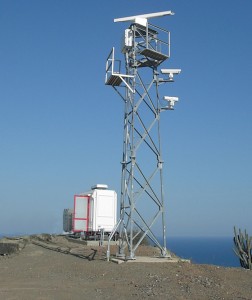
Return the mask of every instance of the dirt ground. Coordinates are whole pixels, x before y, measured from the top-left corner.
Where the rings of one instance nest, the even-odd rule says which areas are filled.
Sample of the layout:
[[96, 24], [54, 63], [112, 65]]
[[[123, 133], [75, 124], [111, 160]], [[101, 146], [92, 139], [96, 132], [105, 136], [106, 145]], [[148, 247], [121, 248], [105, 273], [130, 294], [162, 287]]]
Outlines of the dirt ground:
[[[63, 300], [70, 299], [183, 299], [252, 299], [252, 271], [236, 268], [225, 268], [216, 266], [191, 264], [183, 262], [173, 263], [148, 263], [128, 262], [117, 264], [105, 261], [104, 256], [106, 249], [98, 246], [94, 261], [50, 250], [32, 243], [32, 239], [28, 238], [26, 244], [19, 253], [0, 257], [0, 299], [22, 299], [26, 300], [33, 299], [59, 299]], [[47, 242], [63, 249], [75, 249], [74, 254], [83, 252], [86, 256], [94, 250], [89, 247], [72, 243], [62, 237], [57, 237]], [[137, 255], [153, 255], [157, 249], [150, 247], [142, 247]]]

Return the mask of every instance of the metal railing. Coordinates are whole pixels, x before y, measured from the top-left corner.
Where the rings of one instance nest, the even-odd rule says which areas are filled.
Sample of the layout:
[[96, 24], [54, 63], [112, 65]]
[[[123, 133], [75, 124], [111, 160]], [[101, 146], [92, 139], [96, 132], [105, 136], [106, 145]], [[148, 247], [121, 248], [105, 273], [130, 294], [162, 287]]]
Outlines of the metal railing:
[[138, 46], [142, 49], [148, 49], [154, 51], [155, 51], [168, 57], [169, 59], [170, 55], [170, 32], [158, 26], [151, 24], [147, 22], [146, 27], [143, 28], [141, 25], [135, 24], [137, 33], [138, 33], [138, 37], [137, 38], [141, 40], [138, 42]]
[[113, 47], [108, 56], [106, 62], [106, 68], [105, 83], [107, 82], [111, 75], [120, 74], [121, 70], [121, 61], [114, 58], [115, 54], [115, 50], [114, 47]]

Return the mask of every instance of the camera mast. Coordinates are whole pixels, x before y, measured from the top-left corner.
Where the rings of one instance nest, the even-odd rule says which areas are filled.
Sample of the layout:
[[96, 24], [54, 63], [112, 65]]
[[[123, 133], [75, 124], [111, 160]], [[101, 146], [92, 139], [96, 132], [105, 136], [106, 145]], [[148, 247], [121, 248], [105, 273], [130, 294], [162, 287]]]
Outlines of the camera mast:
[[[117, 233], [119, 234], [118, 256], [131, 260], [136, 259], [135, 252], [146, 236], [160, 249], [161, 257], [167, 257], [164, 198], [163, 187], [163, 161], [161, 153], [160, 120], [161, 113], [168, 110], [172, 110], [179, 97], [169, 96], [164, 96], [160, 99], [159, 85], [174, 82], [174, 75], [181, 73], [181, 69], [160, 69], [161, 65], [170, 58], [170, 32], [158, 26], [149, 23], [149, 19], [158, 17], [175, 15], [171, 10], [163, 12], [153, 13], [114, 19], [114, 22], [130, 22], [129, 27], [124, 31], [121, 52], [124, 56], [124, 62], [115, 58], [115, 48], [113, 47], [107, 58], [105, 84], [113, 87], [124, 103], [124, 123], [121, 183], [120, 212], [120, 218], [109, 238], [107, 257], [108, 261], [110, 256], [110, 242]], [[153, 226], [162, 225], [162, 241], [158, 240], [160, 236], [154, 233]]]

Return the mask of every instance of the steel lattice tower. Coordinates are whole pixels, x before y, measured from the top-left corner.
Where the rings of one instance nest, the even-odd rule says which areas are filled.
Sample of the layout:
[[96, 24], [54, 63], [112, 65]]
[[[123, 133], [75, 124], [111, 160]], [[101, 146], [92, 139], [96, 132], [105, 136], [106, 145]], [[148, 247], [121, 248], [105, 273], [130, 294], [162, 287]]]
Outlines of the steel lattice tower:
[[[118, 256], [122, 256], [128, 259], [135, 259], [135, 251], [146, 236], [160, 249], [162, 258], [167, 256], [166, 243], [164, 198], [163, 189], [163, 163], [161, 151], [160, 120], [161, 113], [166, 110], [173, 110], [177, 97], [164, 96], [160, 99], [159, 92], [159, 85], [169, 82], [173, 82], [173, 75], [180, 73], [180, 69], [160, 69], [161, 65], [170, 57], [170, 32], [147, 22], [151, 18], [174, 14], [170, 11], [165, 12], [149, 14], [117, 19], [113, 21], [118, 22], [131, 21], [130, 27], [124, 31], [123, 43], [121, 51], [124, 55], [125, 67], [120, 66], [122, 61], [115, 59], [115, 48], [112, 49], [107, 59], [105, 84], [113, 87], [124, 103], [124, 124], [122, 166], [120, 210], [120, 218], [110, 237], [109, 242], [115, 234], [119, 234], [119, 243]], [[162, 243], [158, 240], [157, 236], [153, 231], [153, 226], [157, 223], [162, 226]], [[107, 256], [109, 260], [110, 251], [108, 246]], [[160, 75], [168, 77], [161, 79]]]

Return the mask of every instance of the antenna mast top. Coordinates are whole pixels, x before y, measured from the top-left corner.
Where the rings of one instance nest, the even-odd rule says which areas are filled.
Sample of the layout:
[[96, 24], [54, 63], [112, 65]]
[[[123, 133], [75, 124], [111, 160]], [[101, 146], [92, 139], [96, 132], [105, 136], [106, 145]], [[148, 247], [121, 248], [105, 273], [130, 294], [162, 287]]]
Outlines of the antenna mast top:
[[168, 15], [174, 15], [175, 13], [171, 11], [164, 11], [162, 12], [152, 13], [139, 15], [126, 17], [114, 19], [114, 22], [121, 22], [134, 21], [139, 18], [143, 19], [147, 19], [151, 18], [160, 17]]

